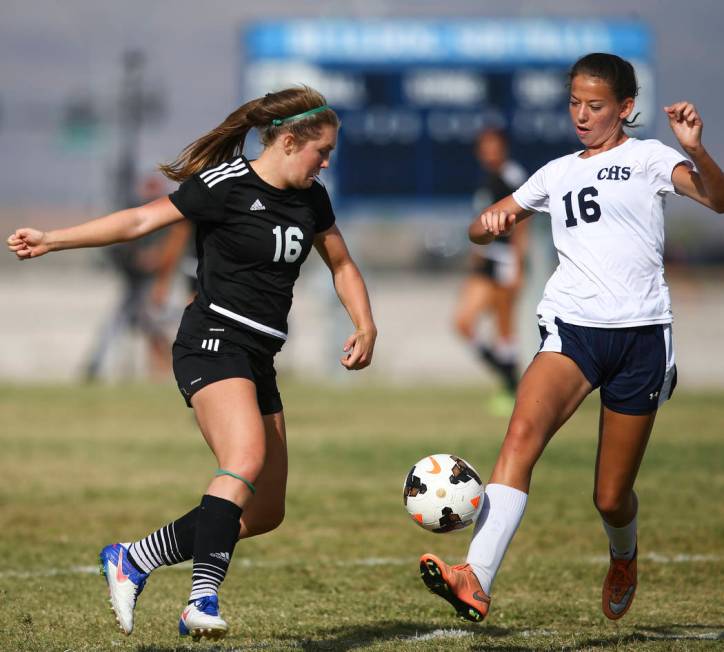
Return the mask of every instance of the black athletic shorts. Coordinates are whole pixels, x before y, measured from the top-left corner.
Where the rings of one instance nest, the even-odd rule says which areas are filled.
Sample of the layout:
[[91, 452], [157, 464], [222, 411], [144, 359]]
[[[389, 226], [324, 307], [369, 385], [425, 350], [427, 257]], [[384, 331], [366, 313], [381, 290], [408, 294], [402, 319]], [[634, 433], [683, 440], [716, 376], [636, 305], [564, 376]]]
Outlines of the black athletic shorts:
[[481, 258], [476, 256], [473, 263], [471, 272], [475, 275], [484, 277], [489, 279], [494, 283], [503, 287], [509, 287], [514, 283], [517, 273], [517, 262], [512, 254], [504, 260], [489, 258]]
[[[276, 373], [273, 363], [273, 355], [263, 353], [232, 339], [237, 339], [230, 326], [200, 313], [197, 309], [191, 310], [187, 309], [172, 349], [174, 374], [179, 388], [188, 406], [191, 407], [190, 399], [198, 390], [212, 383], [229, 378], [247, 378], [256, 384], [257, 399], [261, 414], [272, 414], [282, 411], [283, 406], [276, 382]], [[244, 334], [241, 341], [248, 335]]]
[[539, 351], [560, 352], [574, 361], [594, 388], [600, 387], [601, 400], [604, 406], [616, 412], [635, 415], [650, 414], [670, 398], [676, 385], [676, 369], [670, 324], [649, 325], [623, 328], [604, 328], [575, 325], [564, 322], [559, 318], [539, 317], [539, 324], [542, 340]]

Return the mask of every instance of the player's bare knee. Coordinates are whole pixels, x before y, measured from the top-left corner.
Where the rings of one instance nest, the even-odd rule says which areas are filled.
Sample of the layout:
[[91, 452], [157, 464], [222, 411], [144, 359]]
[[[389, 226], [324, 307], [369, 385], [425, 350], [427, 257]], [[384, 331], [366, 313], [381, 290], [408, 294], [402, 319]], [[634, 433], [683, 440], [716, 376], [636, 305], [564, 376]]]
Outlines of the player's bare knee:
[[593, 500], [596, 508], [604, 520], [608, 522], [617, 518], [621, 513], [627, 509], [629, 504], [628, 495], [617, 491], [597, 491], [594, 495]]
[[241, 478], [250, 483], [254, 484], [262, 471], [264, 464], [264, 456], [253, 455], [255, 456], [234, 456], [220, 463], [219, 467], [233, 473], [234, 477]]
[[538, 427], [529, 419], [525, 417], [514, 417], [511, 420], [505, 438], [501, 453], [520, 458], [532, 457], [537, 458], [542, 436]]
[[275, 511], [269, 514], [264, 524], [265, 530], [266, 532], [274, 530], [278, 528], [282, 523], [285, 517], [285, 510], [283, 506]]
[[249, 536], [254, 536], [270, 532], [278, 528], [283, 522], [285, 515], [285, 508], [283, 506], [265, 511], [264, 516], [247, 523], [248, 533]]

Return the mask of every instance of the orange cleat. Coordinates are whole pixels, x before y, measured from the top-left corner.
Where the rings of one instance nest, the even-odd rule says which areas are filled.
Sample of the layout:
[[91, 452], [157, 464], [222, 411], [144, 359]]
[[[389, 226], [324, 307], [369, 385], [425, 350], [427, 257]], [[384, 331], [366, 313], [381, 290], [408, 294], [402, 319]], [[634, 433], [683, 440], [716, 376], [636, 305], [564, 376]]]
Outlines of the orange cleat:
[[613, 621], [622, 617], [629, 609], [633, 601], [637, 584], [637, 549], [632, 559], [614, 559], [611, 554], [610, 566], [603, 585], [602, 596], [602, 609], [605, 616]]
[[420, 559], [420, 570], [422, 579], [429, 590], [448, 601], [456, 609], [458, 617], [473, 622], [481, 622], [487, 615], [490, 604], [490, 598], [483, 590], [469, 564], [450, 566], [432, 554], [425, 554]]

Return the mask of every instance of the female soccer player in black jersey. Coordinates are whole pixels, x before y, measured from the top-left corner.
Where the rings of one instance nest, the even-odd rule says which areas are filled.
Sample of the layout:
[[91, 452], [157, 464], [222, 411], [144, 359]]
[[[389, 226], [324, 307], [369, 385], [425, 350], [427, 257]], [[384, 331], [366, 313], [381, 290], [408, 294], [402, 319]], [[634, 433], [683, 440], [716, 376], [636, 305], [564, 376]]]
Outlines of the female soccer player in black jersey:
[[[118, 623], [124, 634], [132, 633], [134, 606], [151, 570], [193, 558], [192, 590], [178, 626], [182, 636], [221, 638], [228, 626], [219, 614], [217, 590], [224, 578], [237, 540], [274, 530], [283, 520], [287, 471], [287, 448], [282, 404], [275, 380], [273, 358], [287, 338], [287, 319], [294, 283], [313, 244], [331, 271], [335, 288], [356, 329], [345, 343], [341, 365], [352, 371], [370, 365], [377, 334], [365, 284], [342, 239], [326, 190], [316, 177], [326, 167], [337, 140], [338, 118], [319, 93], [305, 86], [271, 93], [242, 105], [217, 127], [188, 146], [172, 164], [160, 166], [165, 175], [182, 184], [172, 195], [73, 227], [45, 232], [30, 228], [17, 229], [7, 243], [19, 259], [35, 258], [51, 251], [128, 241], [187, 218], [195, 223], [198, 260], [198, 294], [184, 314], [173, 349], [174, 371], [182, 396], [193, 410], [202, 433], [220, 466], [199, 505], [185, 515], [136, 542], [108, 545], [99, 554]], [[264, 149], [258, 159], [250, 161], [241, 154], [245, 138], [252, 126], [259, 131]]]

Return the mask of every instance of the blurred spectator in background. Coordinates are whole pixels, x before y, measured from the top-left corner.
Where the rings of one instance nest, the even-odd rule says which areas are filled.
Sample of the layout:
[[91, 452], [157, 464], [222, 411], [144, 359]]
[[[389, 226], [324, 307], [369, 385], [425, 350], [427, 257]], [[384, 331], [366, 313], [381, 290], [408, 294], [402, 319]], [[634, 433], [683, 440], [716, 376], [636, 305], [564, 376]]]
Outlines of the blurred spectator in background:
[[[469, 263], [469, 272], [463, 284], [455, 311], [454, 324], [458, 333], [469, 342], [476, 355], [490, 366], [503, 383], [504, 393], [494, 398], [489, 408], [497, 412], [509, 412], [512, 407], [519, 376], [518, 346], [516, 339], [515, 311], [517, 298], [524, 278], [524, 261], [527, 245], [527, 228], [516, 228], [510, 236], [500, 237], [486, 247], [472, 245]], [[487, 206], [509, 195], [526, 181], [528, 174], [522, 166], [509, 158], [507, 135], [501, 129], [485, 128], [478, 136], [475, 144], [476, 156], [485, 175], [481, 186], [474, 195], [474, 211], [477, 215]], [[495, 334], [478, 332], [478, 322], [484, 313], [491, 313], [495, 326]]]
[[[109, 247], [106, 251], [114, 267], [120, 274], [123, 284], [121, 297], [117, 306], [96, 337], [96, 341], [84, 368], [84, 377], [90, 381], [97, 380], [102, 374], [104, 365], [113, 350], [129, 332], [141, 334], [147, 344], [149, 376], [156, 381], [170, 378], [171, 368], [170, 339], [167, 333], [169, 318], [169, 296], [174, 274], [190, 239], [190, 226], [180, 223], [169, 228], [137, 240]], [[142, 177], [137, 184], [135, 204], [140, 205], [169, 194], [168, 182], [158, 173], [151, 173]]]

